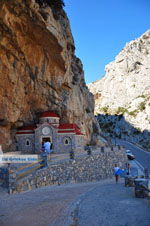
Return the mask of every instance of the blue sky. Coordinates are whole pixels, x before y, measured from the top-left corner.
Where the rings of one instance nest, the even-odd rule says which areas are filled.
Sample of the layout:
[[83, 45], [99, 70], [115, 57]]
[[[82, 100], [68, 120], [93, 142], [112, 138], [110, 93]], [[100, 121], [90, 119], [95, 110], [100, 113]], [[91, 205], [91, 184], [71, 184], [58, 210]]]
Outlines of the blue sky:
[[99, 79], [105, 74], [104, 69], [105, 65], [114, 60], [116, 55], [120, 52], [127, 42], [137, 38], [146, 31], [150, 28], [150, 0], [92, 0], [94, 1], [86, 0], [64, 0], [66, 6], [64, 8], [69, 18], [73, 35], [75, 41], [76, 51], [76, 55], [82, 60], [86, 83], [90, 83]]

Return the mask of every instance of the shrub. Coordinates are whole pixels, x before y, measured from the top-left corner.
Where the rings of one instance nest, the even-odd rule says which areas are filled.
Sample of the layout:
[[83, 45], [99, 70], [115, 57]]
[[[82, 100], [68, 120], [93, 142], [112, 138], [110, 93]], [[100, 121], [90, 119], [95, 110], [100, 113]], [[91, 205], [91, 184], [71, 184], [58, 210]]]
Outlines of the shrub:
[[136, 97], [137, 98], [145, 98], [145, 95], [143, 94]]
[[137, 130], [133, 132], [133, 134], [138, 135], [142, 132], [138, 129]]
[[118, 107], [117, 112], [116, 110], [116, 114], [122, 114], [123, 115], [126, 111], [127, 113], [127, 109], [123, 107]]
[[108, 113], [108, 108], [110, 107], [107, 106], [105, 106], [100, 109], [100, 110], [104, 112], [104, 113]]
[[139, 110], [141, 111], [145, 110], [145, 102], [141, 102], [139, 105]]
[[127, 113], [130, 115], [135, 117], [137, 115], [138, 111], [137, 109], [135, 110]]

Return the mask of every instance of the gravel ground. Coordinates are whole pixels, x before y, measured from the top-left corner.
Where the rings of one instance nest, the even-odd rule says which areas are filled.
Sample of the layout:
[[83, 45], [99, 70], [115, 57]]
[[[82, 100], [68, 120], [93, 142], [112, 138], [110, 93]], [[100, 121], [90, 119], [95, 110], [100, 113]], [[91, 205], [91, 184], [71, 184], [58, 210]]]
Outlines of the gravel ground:
[[73, 184], [57, 186], [49, 186], [34, 190], [13, 195], [9, 195], [5, 192], [0, 192], [0, 226], [39, 226], [56, 225], [60, 226], [65, 225], [70, 225], [64, 222], [68, 222], [69, 218], [68, 213], [69, 207], [79, 196], [96, 187], [99, 182], [95, 183], [91, 183]]
[[134, 188], [128, 188], [124, 187], [123, 183], [115, 184], [111, 183], [109, 184], [103, 184], [99, 185], [94, 189], [86, 194], [82, 199], [78, 205], [78, 212], [77, 219], [80, 226], [150, 226], [150, 199], [139, 199], [134, 197]]
[[150, 199], [139, 199], [135, 198], [133, 188], [124, 188], [123, 179], [117, 184], [115, 184], [114, 180], [105, 180], [100, 182], [92, 183], [73, 184], [57, 186], [49, 186], [34, 190], [14, 195], [1, 194], [0, 199], [0, 226], [66, 226], [72, 225], [87, 226], [150, 226]]
[[[30, 191], [24, 192], [18, 194], [8, 195], [5, 189], [0, 188], [0, 226], [78, 226], [146, 226], [150, 226], [150, 198], [140, 199], [134, 197], [134, 188], [130, 188], [124, 187], [123, 179], [120, 180], [118, 184], [115, 184], [114, 178], [93, 183], [88, 183], [72, 184], [57, 186], [59, 185], [44, 187]], [[131, 162], [132, 167], [137, 167], [136, 163], [133, 161]], [[143, 175], [139, 168], [139, 175]]]

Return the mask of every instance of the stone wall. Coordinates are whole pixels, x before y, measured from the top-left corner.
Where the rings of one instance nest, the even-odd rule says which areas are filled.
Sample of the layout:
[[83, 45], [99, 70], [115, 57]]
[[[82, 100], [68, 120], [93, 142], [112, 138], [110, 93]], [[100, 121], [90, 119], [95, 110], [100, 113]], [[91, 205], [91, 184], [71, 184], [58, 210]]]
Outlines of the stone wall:
[[7, 168], [5, 167], [6, 168], [0, 167], [0, 186], [6, 188], [9, 186], [9, 172]]
[[[12, 179], [9, 189], [9, 193], [14, 193], [37, 188], [44, 186], [58, 184], [58, 185], [72, 183], [90, 182], [113, 177], [113, 168], [115, 163], [118, 163], [120, 167], [125, 167], [125, 163], [127, 162], [127, 158], [124, 151], [121, 149], [112, 150], [108, 150], [107, 151], [105, 147], [104, 151], [102, 150], [93, 151], [91, 155], [87, 155], [87, 153], [76, 155], [74, 159], [64, 159], [57, 162], [52, 162], [45, 168], [41, 169], [37, 171], [33, 174], [17, 182], [16, 182], [14, 176], [14, 182]], [[13, 176], [17, 174], [12, 172]]]
[[[18, 136], [17, 134], [17, 145], [16, 149], [17, 151], [21, 151], [22, 153], [29, 154], [34, 153], [35, 148], [34, 144], [35, 138], [34, 134], [25, 134], [27, 135], [23, 134], [19, 134]], [[30, 145], [26, 145], [26, 143], [27, 139], [30, 143]]]
[[[63, 135], [65, 134], [60, 134], [58, 135], [57, 133], [57, 147], [56, 152], [58, 153], [62, 152], [60, 153], [67, 153], [71, 152], [71, 151], [76, 149], [75, 144], [75, 136], [72, 134], [67, 135], [69, 134], [67, 134]], [[70, 144], [68, 145], [64, 145], [64, 139], [67, 138], [70, 140]]]

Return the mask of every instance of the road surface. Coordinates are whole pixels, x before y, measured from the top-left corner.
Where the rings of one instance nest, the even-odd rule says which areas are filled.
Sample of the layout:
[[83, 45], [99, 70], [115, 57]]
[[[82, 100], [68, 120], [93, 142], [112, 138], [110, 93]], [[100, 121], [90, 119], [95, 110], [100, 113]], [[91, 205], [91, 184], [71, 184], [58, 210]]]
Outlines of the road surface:
[[84, 198], [82, 199], [78, 208], [78, 220], [79, 226], [150, 226], [150, 213], [149, 215], [150, 207], [150, 203], [148, 199], [138, 199], [134, 197], [133, 189], [125, 187], [122, 183], [118, 184], [105, 184], [98, 186], [89, 193], [85, 194]]
[[34, 190], [14, 195], [7, 195], [7, 194], [0, 196], [0, 226], [68, 226], [72, 225], [85, 226], [140, 226], [149, 226], [150, 220], [150, 199], [143, 199], [135, 198], [133, 189], [125, 187], [122, 178], [117, 185], [114, 179], [110, 180], [106, 180], [94, 183], [71, 184], [58, 186], [49, 186]]
[[134, 189], [125, 187], [122, 178], [117, 185], [114, 179], [103, 180], [98, 182], [88, 183], [48, 186], [30, 191], [24, 192], [18, 194], [8, 195], [5, 190], [0, 190], [0, 226], [68, 226], [72, 225], [85, 226], [140, 226], [150, 226], [150, 198], [140, 199], [134, 197]]
[[135, 156], [137, 161], [141, 164], [143, 168], [148, 168], [150, 173], [150, 153], [145, 151], [142, 149], [133, 144], [130, 143], [126, 141], [121, 140], [117, 140], [117, 144], [122, 145], [127, 149], [132, 151], [132, 152]]

